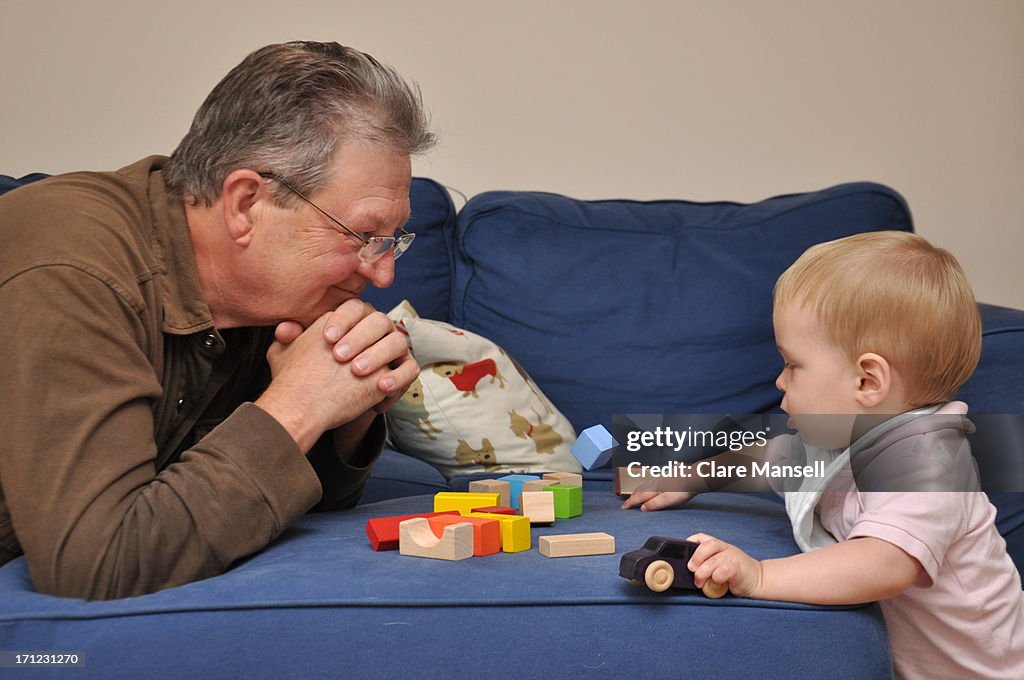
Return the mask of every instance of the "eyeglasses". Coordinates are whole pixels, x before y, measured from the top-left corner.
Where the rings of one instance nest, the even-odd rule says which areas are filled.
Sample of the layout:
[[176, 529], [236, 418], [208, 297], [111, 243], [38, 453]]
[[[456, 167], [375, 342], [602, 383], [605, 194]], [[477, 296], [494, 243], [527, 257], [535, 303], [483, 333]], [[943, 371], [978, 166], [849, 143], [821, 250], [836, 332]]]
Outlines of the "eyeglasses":
[[263, 178], [275, 181], [281, 184], [330, 220], [335, 225], [357, 239], [363, 244], [357, 255], [362, 262], [373, 263], [377, 261], [393, 247], [393, 256], [396, 260], [407, 251], [415, 238], [415, 234], [408, 232], [403, 228], [399, 229], [400, 234], [396, 236], [374, 236], [367, 238], [352, 230], [335, 217], [321, 208], [279, 175], [262, 172], [258, 174]]

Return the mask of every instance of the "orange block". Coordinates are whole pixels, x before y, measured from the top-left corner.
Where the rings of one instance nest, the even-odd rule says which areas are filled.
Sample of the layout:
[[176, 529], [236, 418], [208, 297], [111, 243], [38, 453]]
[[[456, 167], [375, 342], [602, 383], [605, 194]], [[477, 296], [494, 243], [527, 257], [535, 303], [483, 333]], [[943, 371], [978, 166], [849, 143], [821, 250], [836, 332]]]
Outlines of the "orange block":
[[443, 515], [427, 518], [431, 528], [436, 536], [441, 537], [446, 526], [462, 523], [473, 523], [473, 536], [474, 556], [484, 556], [498, 553], [501, 549], [501, 537], [500, 524], [499, 520], [471, 517], [466, 517]]

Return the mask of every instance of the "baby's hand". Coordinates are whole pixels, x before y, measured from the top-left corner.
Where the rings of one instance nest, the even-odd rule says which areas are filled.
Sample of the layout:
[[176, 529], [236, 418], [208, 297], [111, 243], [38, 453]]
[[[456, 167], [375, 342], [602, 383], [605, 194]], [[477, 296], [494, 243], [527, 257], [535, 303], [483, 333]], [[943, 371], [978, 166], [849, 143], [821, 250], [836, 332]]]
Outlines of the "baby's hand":
[[627, 509], [639, 506], [642, 511], [653, 511], [684, 504], [697, 494], [690, 492], [655, 492], [649, 491], [633, 493], [622, 504], [621, 509]]
[[686, 539], [701, 544], [694, 553], [687, 566], [693, 573], [696, 587], [703, 587], [706, 581], [727, 585], [730, 592], [737, 596], [757, 598], [762, 586], [762, 564], [734, 546], [704, 533], [698, 533]]

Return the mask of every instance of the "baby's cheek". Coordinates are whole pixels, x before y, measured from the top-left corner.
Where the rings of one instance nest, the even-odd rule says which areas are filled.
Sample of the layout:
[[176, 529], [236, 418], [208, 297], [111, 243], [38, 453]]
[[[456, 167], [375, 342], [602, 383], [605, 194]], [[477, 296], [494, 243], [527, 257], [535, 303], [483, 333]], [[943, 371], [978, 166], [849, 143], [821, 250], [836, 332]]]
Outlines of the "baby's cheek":
[[792, 415], [791, 419], [794, 427], [799, 431], [802, 440], [809, 445], [824, 449], [846, 449], [851, 443], [855, 416], [851, 415], [817, 414], [803, 414], [801, 415]]

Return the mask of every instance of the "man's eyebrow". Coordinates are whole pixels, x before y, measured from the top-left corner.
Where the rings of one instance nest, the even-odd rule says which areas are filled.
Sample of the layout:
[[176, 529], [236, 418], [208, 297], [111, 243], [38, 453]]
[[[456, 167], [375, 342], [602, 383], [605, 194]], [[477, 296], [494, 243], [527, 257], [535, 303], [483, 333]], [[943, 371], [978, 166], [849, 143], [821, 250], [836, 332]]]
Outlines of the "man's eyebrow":
[[[371, 214], [366, 218], [372, 228], [373, 232], [384, 230], [389, 228], [388, 220], [378, 214]], [[412, 218], [412, 212], [410, 211], [407, 216], [406, 221], [398, 227], [400, 228], [404, 227]]]

